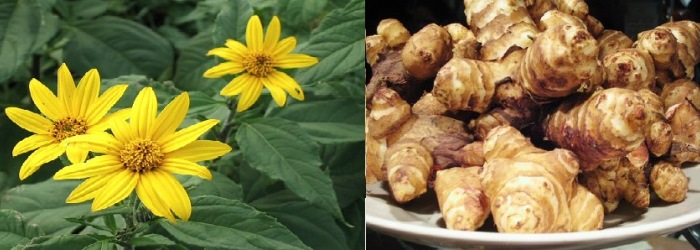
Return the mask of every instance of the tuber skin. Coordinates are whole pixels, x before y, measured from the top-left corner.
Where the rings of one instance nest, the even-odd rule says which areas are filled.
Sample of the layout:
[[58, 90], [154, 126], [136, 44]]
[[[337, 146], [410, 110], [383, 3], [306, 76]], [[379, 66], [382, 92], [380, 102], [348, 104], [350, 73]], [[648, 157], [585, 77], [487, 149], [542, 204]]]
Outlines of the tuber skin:
[[502, 59], [510, 50], [524, 49], [528, 48], [532, 43], [533, 38], [537, 33], [537, 29], [527, 10], [523, 1], [511, 0], [464, 0], [466, 20], [476, 39], [482, 45], [479, 51], [480, 59], [486, 61], [496, 61]]
[[681, 65], [677, 55], [678, 45], [677, 41], [673, 34], [667, 29], [656, 28], [651, 30], [641, 32], [637, 36], [637, 40], [632, 47], [647, 51], [652, 56], [657, 74], [661, 76], [669, 75], [666, 71], [672, 71], [674, 76], [682, 76]]
[[603, 88], [610, 88], [614, 87], [632, 89], [630, 90], [654, 89], [655, 85], [655, 70], [653, 60], [649, 53], [643, 50], [632, 48], [620, 49], [615, 52], [611, 53], [604, 57], [603, 62], [603, 66], [606, 72], [606, 80], [603, 84]]
[[379, 56], [382, 52], [387, 46], [386, 42], [381, 36], [377, 35], [373, 35], [365, 38], [366, 58], [367, 62], [370, 66], [374, 66], [377, 61], [379, 60]]
[[569, 203], [569, 208], [572, 219], [572, 231], [577, 232], [598, 230], [603, 229], [604, 209], [599, 199], [581, 184], [574, 183], [573, 193]]
[[452, 57], [452, 47], [450, 35], [445, 29], [435, 24], [429, 24], [409, 38], [401, 53], [401, 60], [408, 73], [418, 79], [424, 80], [435, 76], [440, 68]]
[[376, 138], [382, 138], [387, 136], [396, 129], [411, 116], [411, 106], [403, 100], [398, 94], [398, 93], [388, 88], [381, 88], [374, 96], [372, 100], [371, 110], [367, 120], [367, 124], [370, 135]]
[[548, 139], [559, 146], [573, 151], [579, 157], [582, 171], [589, 171], [594, 169], [604, 161], [620, 158], [639, 147], [644, 141], [649, 118], [646, 113], [644, 99], [635, 91], [617, 88], [611, 88], [596, 92], [589, 97], [576, 100], [566, 100], [552, 113], [547, 117], [544, 123], [544, 131]]
[[685, 200], [688, 189], [688, 178], [682, 170], [679, 165], [675, 165], [664, 161], [658, 161], [652, 168], [650, 175], [650, 184], [654, 191], [661, 200], [668, 202], [680, 202]]
[[669, 108], [666, 112], [666, 116], [672, 128], [673, 136], [672, 143], [669, 155], [668, 161], [674, 164], [681, 164], [687, 162], [700, 162], [700, 111], [689, 102], [686, 100]]
[[643, 89], [637, 92], [643, 99], [646, 106], [646, 112], [650, 122], [645, 137], [645, 142], [646, 146], [652, 154], [658, 157], [664, 155], [670, 148], [672, 141], [672, 130], [671, 126], [665, 118], [664, 115], [664, 108], [659, 96], [647, 89]]
[[544, 31], [550, 28], [553, 28], [557, 26], [564, 25], [575, 25], [580, 27], [586, 30], [586, 27], [582, 20], [576, 17], [562, 12], [556, 9], [547, 12], [542, 16], [539, 22], [538, 27], [540, 31]]
[[[557, 7], [552, 0], [534, 0], [530, 1], [526, 1], [527, 10], [531, 17], [534, 22], [539, 29], [540, 26], [540, 20], [548, 11], [557, 9]], [[541, 32], [544, 29], [540, 29]]]
[[417, 115], [443, 115], [448, 112], [447, 106], [441, 102], [431, 93], [425, 93], [411, 108], [412, 112]]
[[621, 49], [631, 48], [634, 42], [626, 35], [623, 32], [615, 30], [603, 30], [598, 38], [599, 47], [600, 49], [598, 58], [602, 61], [605, 56]]
[[396, 19], [385, 19], [380, 21], [377, 27], [377, 34], [381, 36], [386, 42], [389, 47], [395, 48], [402, 47], [408, 40], [411, 36], [409, 31], [405, 28], [401, 22]]
[[490, 212], [486, 197], [480, 183], [479, 174], [481, 167], [469, 167], [465, 168], [459, 167], [436, 171], [435, 190], [438, 200], [439, 207], [446, 225], [448, 229], [467, 231], [475, 231], [483, 225]]
[[405, 100], [410, 103], [415, 102], [426, 87], [423, 81], [417, 79], [409, 74], [404, 67], [401, 58], [400, 50], [392, 49], [385, 49], [379, 52], [377, 61], [372, 66], [372, 76], [369, 82], [366, 86], [365, 93], [366, 105], [371, 107], [371, 100], [378, 90], [384, 88], [390, 88], [394, 90]]
[[458, 23], [453, 23], [445, 26], [444, 28], [450, 36], [452, 43], [452, 53], [454, 58], [459, 58], [476, 59], [479, 57], [477, 47], [477, 41], [472, 31], [467, 28], [463, 25]]
[[435, 80], [435, 84], [432, 92], [436, 99], [445, 105], [450, 110], [464, 110], [473, 111], [481, 113], [488, 108], [495, 90], [495, 79], [488, 65], [484, 62], [475, 60], [459, 58], [452, 58], [445, 66], [440, 69]]
[[695, 107], [700, 107], [700, 88], [697, 83], [687, 79], [683, 78], [675, 81], [671, 83], [664, 85], [661, 93], [659, 97], [663, 100], [664, 110], [668, 109], [672, 106], [687, 100]]
[[691, 79], [694, 77], [694, 68], [697, 63], [700, 62], [700, 24], [692, 21], [683, 20], [685, 21], [669, 22], [661, 25], [658, 28], [669, 30], [677, 40], [678, 46], [677, 55], [684, 69], [685, 77]]
[[386, 139], [376, 139], [366, 132], [365, 135], [365, 150], [366, 154], [365, 175], [366, 184], [369, 184], [377, 182], [386, 180], [386, 174], [382, 167], [384, 156], [386, 152]]

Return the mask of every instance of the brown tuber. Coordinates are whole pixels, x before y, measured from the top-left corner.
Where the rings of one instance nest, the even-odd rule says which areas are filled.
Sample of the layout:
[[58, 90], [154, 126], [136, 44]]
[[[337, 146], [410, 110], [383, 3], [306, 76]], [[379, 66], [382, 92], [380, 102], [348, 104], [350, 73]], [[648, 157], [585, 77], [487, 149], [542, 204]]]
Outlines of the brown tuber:
[[661, 161], [653, 165], [650, 175], [650, 183], [657, 196], [662, 200], [668, 202], [680, 202], [684, 200], [688, 191], [688, 178], [678, 165], [674, 165], [667, 162]]
[[409, 74], [419, 79], [427, 79], [435, 76], [440, 68], [452, 57], [452, 48], [450, 35], [445, 29], [435, 24], [429, 24], [409, 38], [401, 53], [401, 60], [405, 68]]
[[670, 153], [669, 162], [676, 164], [681, 164], [685, 162], [700, 162], [700, 111], [689, 102], [686, 100], [669, 108], [666, 112], [666, 117], [669, 121], [671, 125], [673, 133], [673, 138]]
[[602, 61], [605, 56], [619, 50], [632, 47], [633, 42], [630, 38], [620, 31], [614, 30], [603, 30], [598, 39], [600, 49], [598, 58]]
[[498, 60], [504, 57], [507, 53], [513, 49], [526, 49], [532, 44], [532, 40], [537, 33], [537, 29], [526, 8], [522, 1], [512, 0], [464, 0], [465, 8], [465, 13], [467, 21], [478, 42], [482, 45], [479, 52], [481, 60], [490, 61]]
[[377, 34], [381, 36], [386, 41], [387, 45], [393, 48], [399, 47], [404, 45], [408, 40], [411, 36], [409, 32], [403, 25], [403, 24], [396, 19], [385, 19], [381, 20], [377, 27]]
[[663, 101], [664, 109], [665, 110], [676, 104], [683, 102], [685, 100], [687, 100], [696, 107], [700, 107], [700, 86], [696, 83], [688, 79], [682, 78], [670, 83], [664, 85], [660, 96]]
[[479, 175], [480, 167], [468, 167], [466, 168], [458, 167], [441, 170], [436, 173], [435, 186], [435, 191], [437, 195], [439, 207], [446, 225], [448, 229], [468, 231], [475, 231], [482, 226], [490, 213], [487, 199], [481, 186]]
[[603, 66], [606, 72], [606, 80], [602, 87], [609, 88], [615, 87], [624, 88], [635, 90], [646, 89], [654, 89], [655, 83], [655, 70], [653, 60], [649, 53], [643, 50], [632, 48], [620, 49], [615, 52], [609, 54], [603, 58]]

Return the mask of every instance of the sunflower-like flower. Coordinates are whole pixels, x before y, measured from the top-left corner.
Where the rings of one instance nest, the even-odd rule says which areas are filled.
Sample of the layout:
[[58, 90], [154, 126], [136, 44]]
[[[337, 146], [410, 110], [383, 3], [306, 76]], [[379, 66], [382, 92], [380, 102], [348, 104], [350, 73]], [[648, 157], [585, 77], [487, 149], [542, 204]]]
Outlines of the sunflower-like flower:
[[187, 220], [191, 213], [190, 200], [185, 190], [172, 173], [191, 175], [210, 180], [212, 176], [209, 169], [194, 162], [214, 159], [231, 151], [231, 147], [218, 141], [198, 140], [200, 136], [217, 124], [218, 120], [210, 119], [176, 131], [186, 116], [189, 105], [189, 95], [185, 92], [179, 95], [156, 117], [158, 104], [154, 91], [149, 86], [140, 91], [133, 104], [128, 124], [125, 120], [113, 120], [111, 124], [112, 135], [106, 132], [76, 136], [63, 141], [68, 144], [77, 143], [100, 155], [85, 162], [64, 167], [53, 176], [56, 180], [88, 178], [73, 191], [65, 202], [78, 203], [93, 199], [92, 211], [98, 211], [109, 207], [123, 200], [135, 190], [142, 203], [156, 215], [175, 221], [173, 213], [183, 220]]
[[244, 73], [236, 77], [221, 90], [220, 94], [224, 96], [232, 96], [241, 95], [237, 105], [237, 111], [240, 112], [248, 109], [257, 101], [262, 92], [263, 87], [267, 88], [278, 105], [283, 106], [286, 102], [286, 91], [294, 98], [298, 100], [304, 100], [303, 91], [297, 82], [285, 73], [277, 70], [276, 68], [288, 69], [308, 67], [318, 63], [318, 58], [302, 54], [289, 54], [296, 46], [296, 38], [292, 36], [280, 40], [281, 25], [279, 20], [275, 15], [268, 26], [264, 39], [262, 25], [258, 16], [252, 16], [248, 21], [245, 35], [246, 45], [234, 40], [229, 39], [225, 42], [226, 47], [213, 48], [206, 55], [214, 55], [229, 61], [218, 64], [204, 73], [205, 78], [218, 78], [228, 74], [235, 74]]
[[34, 150], [24, 162], [20, 168], [19, 179], [24, 180], [35, 172], [44, 164], [53, 160], [66, 153], [70, 162], [77, 163], [85, 161], [88, 151], [75, 147], [66, 147], [61, 145], [62, 141], [77, 135], [101, 133], [108, 128], [109, 122], [113, 119], [126, 119], [129, 110], [123, 110], [107, 115], [112, 106], [120, 99], [128, 85], [119, 85], [111, 87], [99, 97], [100, 85], [100, 76], [96, 69], [89, 70], [80, 81], [77, 87], [67, 66], [63, 63], [58, 70], [58, 92], [57, 96], [38, 80], [32, 79], [29, 84], [30, 95], [34, 103], [43, 116], [30, 111], [14, 107], [10, 107], [5, 110], [8, 117], [20, 127], [34, 134], [18, 142], [13, 149], [12, 155], [16, 156]]

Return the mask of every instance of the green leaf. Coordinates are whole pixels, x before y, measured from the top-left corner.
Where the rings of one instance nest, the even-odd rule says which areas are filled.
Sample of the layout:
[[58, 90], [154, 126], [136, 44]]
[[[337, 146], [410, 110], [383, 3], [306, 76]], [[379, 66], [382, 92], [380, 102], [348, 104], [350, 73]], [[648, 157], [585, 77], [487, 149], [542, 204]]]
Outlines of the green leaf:
[[63, 249], [81, 250], [96, 249], [92, 245], [97, 242], [97, 239], [84, 235], [77, 235], [70, 234], [66, 235], [48, 236], [38, 237], [33, 239], [28, 243], [24, 245], [19, 245], [13, 248], [13, 250], [17, 249], [26, 250], [40, 250]]
[[0, 82], [3, 82], [10, 78], [14, 73], [30, 56], [39, 32], [42, 28], [43, 17], [40, 6], [36, 0], [6, 0], [0, 2]]
[[294, 234], [271, 217], [238, 200], [233, 200], [212, 196], [200, 196], [192, 199], [192, 215], [189, 221], [174, 223], [163, 220], [158, 220], [158, 224], [162, 227], [178, 241], [183, 244], [194, 247], [225, 249], [309, 249]]
[[231, 199], [242, 199], [242, 186], [234, 182], [226, 176], [218, 172], [212, 171], [212, 175], [213, 177], [211, 181], [205, 180], [198, 177], [189, 177], [189, 180], [183, 182], [183, 186], [188, 186], [188, 192], [191, 197], [210, 195]]
[[333, 216], [328, 212], [313, 206], [307, 201], [286, 190], [263, 197], [253, 202], [251, 205], [260, 210], [276, 218], [296, 235], [307, 245], [314, 249], [348, 249], [344, 233], [336, 223]]
[[311, 38], [308, 46], [302, 49], [303, 53], [318, 57], [320, 61], [318, 64], [308, 68], [298, 70], [295, 75], [295, 79], [302, 85], [307, 85], [319, 81], [331, 79], [339, 77], [355, 71], [363, 70], [365, 57], [364, 50], [364, 33], [365, 13], [364, 9], [365, 5], [363, 0], [354, 0], [342, 9], [338, 9], [333, 11], [320, 23], [319, 27], [312, 31]]
[[331, 213], [337, 218], [342, 220], [342, 218], [335, 194], [332, 190], [332, 181], [320, 168], [321, 163], [318, 153], [318, 147], [298, 125], [281, 119], [273, 118], [267, 118], [250, 121], [242, 124], [236, 135], [236, 139], [239, 143], [245, 159], [251, 166], [274, 180], [282, 180], [289, 190], [306, 199], [313, 204]]
[[351, 99], [337, 99], [333, 100], [314, 101], [299, 103], [287, 107], [283, 109], [276, 109], [279, 111], [269, 115], [297, 122], [313, 139], [321, 143], [355, 142], [364, 140], [364, 113], [363, 102]]
[[103, 14], [108, 10], [110, 4], [108, 1], [98, 0], [80, 0], [78, 1], [72, 1], [68, 4], [70, 8], [71, 14], [74, 17], [87, 19], [91, 19]]
[[44, 234], [36, 225], [28, 224], [25, 221], [24, 217], [17, 211], [6, 209], [2, 209], [0, 212], [0, 249], [9, 249], [15, 245], [27, 243], [33, 238]]
[[357, 200], [365, 198], [364, 165], [364, 157], [357, 157], [364, 155], [365, 146], [363, 142], [350, 143], [325, 145], [321, 149], [321, 154], [324, 164], [329, 171], [338, 200], [339, 206], [343, 208], [349, 205]]
[[111, 242], [107, 241], [98, 241], [96, 242], [91, 244], [81, 249], [84, 250], [110, 250], [117, 249], [117, 245]]
[[343, 227], [343, 229], [347, 238], [347, 242], [351, 249], [365, 249], [365, 209], [364, 198], [358, 199], [348, 207], [343, 208], [343, 213], [349, 224], [353, 225], [353, 227]]
[[3, 201], [0, 205], [0, 209], [12, 209], [22, 213], [28, 224], [38, 226], [48, 235], [70, 232], [79, 225], [65, 220], [64, 218], [85, 216], [90, 213], [90, 203], [70, 204], [65, 203], [65, 200], [73, 189], [81, 182], [79, 181], [55, 181], [51, 179], [39, 183], [22, 185], [7, 191], [3, 197]]
[[248, 21], [253, 14], [253, 10], [247, 0], [229, 0], [223, 7], [217, 16], [214, 25], [214, 40], [215, 46], [223, 46], [227, 38], [228, 39], [233, 39], [244, 43], [245, 33]]
[[131, 239], [130, 243], [134, 246], [138, 247], [151, 246], [168, 246], [175, 245], [176, 243], [164, 236], [156, 234], [145, 234], [147, 235], [142, 235]]
[[169, 68], [173, 61], [173, 49], [169, 42], [159, 35], [148, 28], [138, 23], [117, 17], [106, 16], [93, 20], [77, 22], [67, 29], [72, 38], [65, 48], [64, 55], [66, 61], [71, 68], [73, 72], [86, 72], [92, 68], [98, 68], [103, 78], [111, 78], [128, 74], [141, 74], [156, 78]]
[[210, 88], [218, 82], [224, 82], [220, 79], [203, 78], [203, 75], [205, 71], [217, 64], [216, 57], [206, 55], [207, 52], [217, 46], [223, 46], [223, 43], [215, 45], [211, 40], [212, 32], [206, 31], [191, 38], [179, 52], [180, 54], [177, 60], [175, 74], [173, 79], [177, 87], [184, 90], [205, 90]]
[[130, 108], [133, 104], [133, 102], [140, 91], [145, 87], [152, 87], [156, 94], [158, 102], [162, 108], [170, 100], [182, 92], [174, 86], [172, 82], [158, 82], [141, 75], [125, 75], [115, 78], [102, 80], [102, 92], [111, 87], [118, 84], [128, 84], [129, 86], [118, 102], [114, 105], [114, 109]]
[[288, 1], [283, 1], [279, 7], [279, 11], [281, 20], [285, 26], [290, 25], [288, 26], [296, 27], [305, 26], [309, 27], [311, 22], [321, 14], [327, 4], [327, 0], [286, 0]]

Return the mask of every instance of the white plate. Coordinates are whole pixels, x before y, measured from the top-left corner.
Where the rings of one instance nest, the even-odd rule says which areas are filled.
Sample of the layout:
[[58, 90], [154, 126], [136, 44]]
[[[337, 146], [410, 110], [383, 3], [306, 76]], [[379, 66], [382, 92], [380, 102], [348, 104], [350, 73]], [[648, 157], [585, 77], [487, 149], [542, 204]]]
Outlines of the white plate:
[[[365, 209], [367, 227], [382, 233], [405, 240], [421, 244], [439, 247], [475, 248], [542, 249], [550, 248], [569, 249], [604, 247], [623, 244], [677, 231], [700, 222], [700, 164], [683, 167], [686, 174], [690, 179], [689, 190], [686, 200], [680, 203], [672, 204], [653, 199], [651, 205], [647, 210], [634, 209], [622, 201], [619, 208], [613, 213], [605, 216], [605, 229], [599, 231], [587, 232], [545, 234], [502, 234], [486, 231], [468, 232], [445, 229], [434, 194], [430, 193], [407, 204], [400, 206], [394, 203], [383, 182], [367, 185], [367, 193]], [[487, 220], [486, 226], [494, 224], [491, 220]]]

